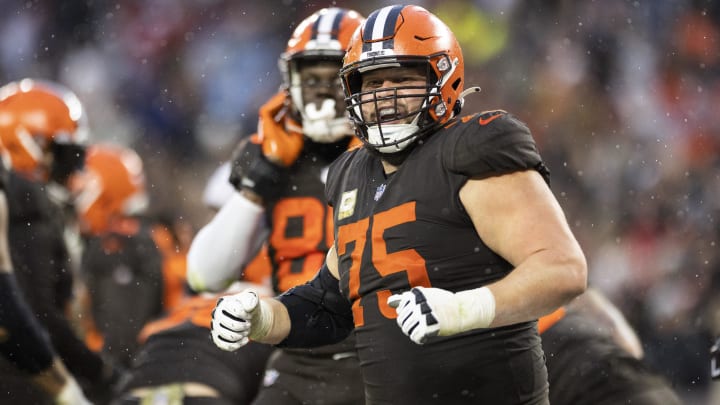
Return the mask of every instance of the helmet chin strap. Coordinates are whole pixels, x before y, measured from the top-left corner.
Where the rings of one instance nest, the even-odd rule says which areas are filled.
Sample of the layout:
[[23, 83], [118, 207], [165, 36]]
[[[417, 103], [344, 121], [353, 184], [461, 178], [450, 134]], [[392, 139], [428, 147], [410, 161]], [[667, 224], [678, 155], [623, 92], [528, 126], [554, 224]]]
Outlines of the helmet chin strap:
[[[398, 124], [383, 124], [381, 127], [377, 125], [369, 126], [367, 129], [368, 142], [373, 145], [378, 152], [386, 154], [396, 153], [402, 151], [415, 141], [420, 130], [418, 123], [420, 115], [419, 112], [410, 123]], [[387, 146], [386, 143], [392, 143]], [[399, 140], [403, 141], [397, 142]]]
[[[417, 136], [411, 136], [419, 131], [419, 126], [416, 124], [386, 124], [382, 126], [382, 133], [378, 126], [370, 126], [367, 130], [368, 142], [373, 145], [378, 152], [388, 154], [399, 152], [403, 150], [415, 140]], [[389, 145], [384, 145], [383, 139], [391, 141], [406, 138], [408, 138], [398, 143]]]
[[324, 143], [330, 143], [335, 142], [353, 133], [348, 117], [337, 117], [335, 108], [336, 102], [332, 99], [324, 99], [319, 109], [316, 103], [307, 103], [301, 113], [302, 119], [303, 133], [315, 142]]

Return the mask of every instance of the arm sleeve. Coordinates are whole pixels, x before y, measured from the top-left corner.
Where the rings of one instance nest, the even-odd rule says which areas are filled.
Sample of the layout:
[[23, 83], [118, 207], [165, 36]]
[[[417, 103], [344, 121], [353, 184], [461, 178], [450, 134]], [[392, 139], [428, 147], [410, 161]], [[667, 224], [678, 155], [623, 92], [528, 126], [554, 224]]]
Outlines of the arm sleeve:
[[15, 364], [18, 368], [31, 374], [35, 374], [51, 366], [54, 354], [50, 342], [46, 333], [35, 319], [25, 301], [12, 273], [0, 272], [0, 327], [5, 333], [5, 338], [0, 343], [0, 351], [7, 359]]
[[222, 207], [224, 203], [230, 199], [235, 191], [235, 189], [228, 179], [231, 173], [231, 162], [225, 162], [212, 173], [202, 194], [202, 200], [205, 205], [213, 209], [218, 210]]
[[196, 291], [219, 291], [225, 288], [240, 276], [239, 272], [242, 266], [250, 260], [261, 239], [266, 236], [266, 227], [263, 208], [247, 199], [238, 193], [234, 193], [212, 220], [199, 231], [193, 240], [187, 256], [187, 277], [190, 287]]
[[314, 347], [336, 343], [346, 338], [354, 328], [351, 303], [341, 294], [338, 280], [330, 272], [326, 265], [323, 265], [315, 277], [309, 282], [292, 288], [277, 298], [286, 306], [291, 322], [291, 329], [287, 338], [277, 345], [281, 347]]

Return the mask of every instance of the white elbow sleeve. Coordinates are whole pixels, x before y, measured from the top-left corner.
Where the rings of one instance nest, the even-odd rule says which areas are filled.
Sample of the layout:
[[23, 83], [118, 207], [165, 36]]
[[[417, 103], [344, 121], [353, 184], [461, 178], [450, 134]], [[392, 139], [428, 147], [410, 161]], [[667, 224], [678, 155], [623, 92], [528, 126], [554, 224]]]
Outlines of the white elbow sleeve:
[[191, 288], [196, 291], [219, 291], [224, 289], [239, 277], [239, 271], [250, 259], [259, 244], [259, 239], [265, 235], [264, 208], [248, 200], [236, 191], [210, 222], [199, 231], [193, 240], [187, 256], [187, 279]]

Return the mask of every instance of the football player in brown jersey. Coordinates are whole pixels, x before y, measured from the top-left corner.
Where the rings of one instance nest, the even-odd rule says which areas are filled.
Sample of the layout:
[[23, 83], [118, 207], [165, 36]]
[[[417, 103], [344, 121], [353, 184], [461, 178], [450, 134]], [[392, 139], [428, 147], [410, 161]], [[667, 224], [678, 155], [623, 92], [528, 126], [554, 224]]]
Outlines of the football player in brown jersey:
[[118, 398], [112, 405], [136, 405], [150, 403], [163, 403], [169, 398], [185, 404], [193, 403], [219, 405], [250, 404], [257, 393], [262, 381], [264, 368], [268, 357], [274, 348], [263, 344], [253, 344], [246, 350], [229, 353], [218, 350], [208, 337], [211, 312], [219, 296], [228, 292], [213, 294], [205, 293], [185, 298], [162, 318], [145, 325], [139, 336], [141, 345], [139, 353], [120, 386]]
[[589, 287], [585, 292], [568, 304], [538, 320], [538, 329], [541, 334], [550, 386], [550, 403], [554, 405], [596, 405], [627, 404], [652, 405], [679, 405], [681, 402], [668, 381], [644, 363], [642, 345], [637, 335], [618, 308], [599, 291]]
[[[78, 335], [67, 316], [73, 301], [74, 267], [66, 232], [75, 215], [70, 209], [70, 196], [67, 181], [83, 164], [85, 147], [89, 133], [83, 105], [72, 91], [59, 83], [29, 78], [5, 84], [0, 90], [0, 149], [10, 164], [10, 175], [6, 191], [10, 216], [8, 221], [10, 251], [17, 281], [36, 318], [47, 331], [53, 346], [93, 402], [106, 395], [120, 376], [119, 369], [113, 364], [90, 350]], [[0, 361], [0, 402], [43, 404], [44, 399], [39, 397], [25, 375], [18, 375], [15, 369]]]
[[144, 324], [160, 316], [177, 304], [185, 293], [185, 253], [171, 229], [148, 215], [149, 199], [146, 188], [145, 172], [141, 158], [132, 148], [114, 144], [95, 144], [88, 147], [84, 170], [72, 177], [71, 188], [75, 197], [74, 203], [84, 243], [79, 274], [83, 282], [81, 301], [88, 315], [84, 317], [86, 332], [86, 344], [124, 367], [129, 367], [138, 347], [137, 336]]
[[587, 261], [546, 181], [548, 174], [528, 128], [512, 115], [500, 110], [459, 116], [465, 94], [463, 55], [452, 31], [438, 18], [419, 6], [387, 6], [372, 13], [351, 40], [341, 72], [349, 113], [364, 146], [345, 153], [331, 165], [325, 194], [333, 209], [335, 243], [315, 279], [274, 299], [259, 299], [250, 290], [220, 300], [213, 316], [213, 339], [224, 350], [236, 350], [251, 339], [286, 346], [309, 346], [336, 341], [354, 330], [368, 403], [416, 404], [441, 403], [544, 404], [548, 402], [548, 378], [536, 324], [538, 318], [555, 310], [585, 290], [587, 281]]
[[[249, 262], [257, 248], [264, 242], [272, 267], [273, 287], [277, 294], [310, 280], [316, 273], [333, 241], [332, 211], [327, 205], [324, 193], [327, 169], [332, 161], [354, 144], [358, 144], [347, 116], [338, 72], [351, 37], [364, 18], [357, 12], [341, 8], [325, 8], [314, 13], [298, 25], [279, 60], [284, 80], [283, 89], [259, 109], [258, 133], [243, 140], [234, 151], [230, 180], [237, 190], [208, 224], [200, 230], [193, 241], [188, 257], [188, 280], [193, 289], [200, 291], [218, 291], [239, 278], [240, 269]], [[284, 348], [271, 357], [264, 382], [255, 404], [289, 404], [312, 403], [335, 404], [365, 404], [363, 388], [353, 337], [311, 350]]]
[[76, 380], [68, 371], [47, 337], [47, 333], [33, 315], [15, 278], [8, 243], [8, 208], [5, 190], [9, 175], [4, 160], [0, 157], [0, 354], [16, 367], [18, 374], [24, 374], [30, 378], [34, 384], [58, 405], [85, 405], [89, 404]]

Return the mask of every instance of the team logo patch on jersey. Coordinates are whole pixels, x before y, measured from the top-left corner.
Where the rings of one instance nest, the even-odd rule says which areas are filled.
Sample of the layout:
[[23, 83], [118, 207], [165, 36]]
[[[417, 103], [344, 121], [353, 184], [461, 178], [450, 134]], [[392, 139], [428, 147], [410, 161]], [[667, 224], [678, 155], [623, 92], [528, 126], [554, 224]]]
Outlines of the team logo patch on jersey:
[[356, 189], [342, 193], [337, 219], [340, 220], [352, 216], [354, 212], [354, 208], [356, 204], [357, 193], [357, 189]]
[[374, 200], [377, 201], [381, 198], [386, 188], [386, 183], [385, 185], [384, 183], [377, 187], [376, 192], [374, 196]]

